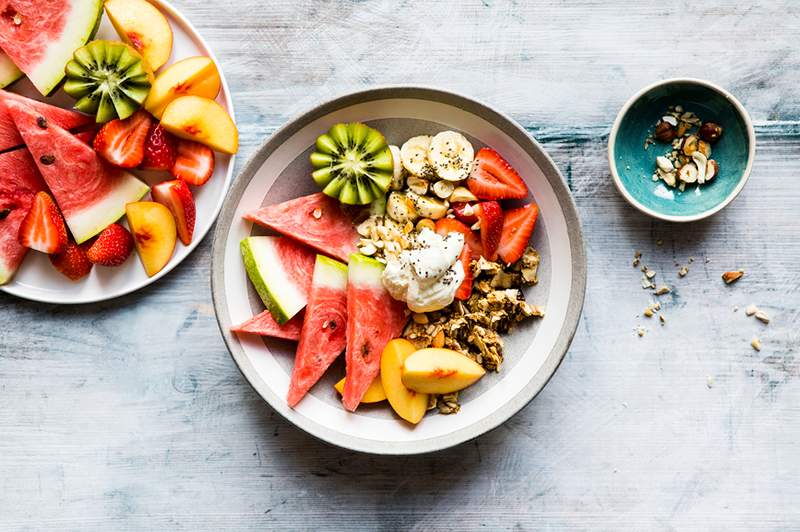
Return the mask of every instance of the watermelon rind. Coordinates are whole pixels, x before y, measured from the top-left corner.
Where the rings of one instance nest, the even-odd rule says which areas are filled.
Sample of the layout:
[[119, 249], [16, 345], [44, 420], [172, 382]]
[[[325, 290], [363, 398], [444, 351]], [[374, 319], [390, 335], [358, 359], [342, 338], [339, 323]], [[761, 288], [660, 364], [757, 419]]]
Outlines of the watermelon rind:
[[[67, 3], [69, 12], [65, 15], [65, 25], [58, 38], [47, 43], [46, 48], [42, 54], [43, 59], [32, 68], [25, 72], [27, 76], [42, 95], [50, 95], [58, 86], [65, 76], [65, 66], [72, 57], [74, 51], [84, 45], [93, 38], [99, 26], [103, 11], [103, 0], [81, 0]], [[14, 54], [6, 47], [6, 52], [14, 58]]]
[[313, 275], [313, 283], [332, 288], [342, 290], [346, 289], [348, 278], [348, 268], [345, 264], [322, 255], [317, 255]]
[[91, 205], [91, 207], [69, 216], [66, 221], [71, 233], [78, 244], [85, 242], [100, 233], [107, 227], [121, 218], [126, 213], [126, 204], [138, 201], [144, 197], [150, 190], [149, 186], [129, 172], [124, 172], [114, 190], [108, 194], [100, 201]]
[[240, 242], [240, 247], [246, 271], [252, 283], [264, 304], [279, 324], [285, 323], [306, 306], [307, 300], [306, 294], [302, 293], [290, 279], [289, 274], [284, 268], [276, 247], [278, 237], [262, 236], [258, 237], [247, 237]]
[[349, 277], [351, 281], [356, 281], [362, 285], [382, 287], [381, 277], [385, 266], [377, 260], [359, 253], [350, 254], [349, 263]]
[[13, 83], [23, 76], [23, 74], [5, 53], [0, 52], [0, 88], [4, 88]]

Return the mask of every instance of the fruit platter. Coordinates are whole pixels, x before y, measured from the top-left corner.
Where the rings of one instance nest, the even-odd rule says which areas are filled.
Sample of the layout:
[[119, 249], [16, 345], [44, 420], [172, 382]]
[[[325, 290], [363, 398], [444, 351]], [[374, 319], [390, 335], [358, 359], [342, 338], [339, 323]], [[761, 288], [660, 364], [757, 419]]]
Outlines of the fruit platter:
[[139, 0], [88, 0], [80, 2], [10, 1], [0, 23], [0, 290], [24, 298], [53, 303], [82, 303], [105, 300], [135, 291], [163, 277], [191, 253], [214, 223], [231, 181], [234, 155], [238, 150], [238, 135], [230, 94], [217, 60], [188, 21], [166, 2]]
[[577, 327], [585, 284], [585, 258], [579, 223], [569, 191], [551, 160], [518, 124], [483, 104], [449, 92], [415, 87], [390, 87], [347, 95], [318, 106], [280, 129], [257, 151], [235, 183], [224, 206], [215, 236], [211, 286], [220, 329], [238, 367], [258, 393], [292, 423], [328, 442], [355, 450], [383, 454], [414, 454], [459, 444], [502, 423], [534, 397], [557, 368]]

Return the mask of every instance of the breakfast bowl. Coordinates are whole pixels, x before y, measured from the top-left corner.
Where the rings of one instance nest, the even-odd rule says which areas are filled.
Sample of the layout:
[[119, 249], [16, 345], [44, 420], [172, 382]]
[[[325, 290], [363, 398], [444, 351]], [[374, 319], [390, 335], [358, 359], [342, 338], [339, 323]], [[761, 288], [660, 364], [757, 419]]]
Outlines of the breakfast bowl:
[[[690, 222], [711, 216], [732, 202], [744, 187], [750, 175], [755, 153], [755, 135], [752, 121], [742, 104], [727, 91], [709, 82], [696, 79], [681, 78], [660, 81], [644, 88], [627, 101], [618, 114], [610, 132], [608, 150], [608, 160], [614, 184], [625, 199], [638, 210], [655, 218], [675, 222]], [[708, 178], [703, 168], [699, 180], [696, 170], [706, 165]], [[694, 151], [703, 151], [695, 156]]]
[[[227, 198], [216, 232], [212, 260], [212, 291], [219, 328], [233, 359], [248, 382], [270, 406], [297, 427], [326, 442], [351, 450], [384, 455], [404, 455], [431, 452], [466, 442], [502, 424], [534, 398], [554, 374], [565, 354], [576, 331], [583, 303], [586, 279], [586, 255], [577, 211], [565, 181], [548, 155], [519, 124], [487, 105], [448, 91], [422, 87], [397, 86], [370, 89], [348, 94], [320, 104], [294, 118], [268, 138], [246, 164]], [[442, 131], [458, 132], [477, 150], [491, 146], [521, 175], [527, 196], [518, 200], [538, 205], [538, 216], [530, 243], [539, 253], [538, 282], [523, 289], [525, 300], [544, 309], [539, 318], [520, 323], [504, 338], [503, 359], [498, 371], [490, 371], [476, 383], [459, 393], [460, 412], [447, 415], [433, 410], [415, 425], [397, 416], [385, 401], [360, 405], [353, 411], [342, 407], [348, 388], [341, 378], [350, 373], [345, 364], [346, 354], [333, 353], [337, 358], [301, 401], [289, 406], [293, 370], [301, 350], [300, 343], [254, 334], [242, 334], [240, 323], [267, 312], [243, 262], [240, 242], [270, 235], [248, 214], [289, 202], [323, 196], [313, 178], [310, 157], [319, 145], [315, 139], [334, 126], [352, 126], [380, 131], [390, 145], [406, 145], [419, 135], [436, 135]], [[334, 207], [282, 210], [288, 217], [307, 210], [304, 224], [311, 228], [339, 211]], [[342, 330], [339, 326], [306, 327], [318, 307], [308, 302], [303, 331]], [[347, 326], [360, 324], [365, 315], [347, 310]], [[285, 269], [278, 258], [265, 261], [265, 272]], [[360, 358], [374, 360], [365, 340], [357, 350]], [[351, 273], [367, 260], [349, 254]], [[357, 295], [351, 300], [354, 306], [366, 300]], [[380, 305], [370, 304], [375, 314], [384, 310]], [[337, 393], [339, 383], [344, 385], [343, 398]], [[381, 357], [380, 380], [385, 382], [383, 365]], [[384, 388], [388, 399], [392, 403], [387, 384]], [[346, 287], [355, 286], [351, 276]]]

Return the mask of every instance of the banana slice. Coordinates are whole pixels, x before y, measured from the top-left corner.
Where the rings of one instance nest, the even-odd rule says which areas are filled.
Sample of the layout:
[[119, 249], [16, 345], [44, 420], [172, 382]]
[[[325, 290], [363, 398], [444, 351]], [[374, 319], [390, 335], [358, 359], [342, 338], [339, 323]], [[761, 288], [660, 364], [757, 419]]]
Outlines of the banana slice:
[[402, 190], [404, 183], [403, 168], [400, 150], [397, 146], [389, 145], [390, 150], [393, 158], [393, 175], [390, 187], [393, 190]]
[[400, 150], [401, 160], [403, 165], [407, 171], [416, 176], [422, 176], [425, 172], [425, 168], [428, 163], [427, 153], [430, 145], [432, 137], [424, 135], [410, 138], [403, 144]]
[[471, 144], [462, 134], [452, 131], [443, 131], [434, 136], [430, 143], [427, 153], [428, 162], [432, 165], [440, 178], [449, 181], [460, 181], [466, 179], [471, 170], [474, 157], [474, 150]]

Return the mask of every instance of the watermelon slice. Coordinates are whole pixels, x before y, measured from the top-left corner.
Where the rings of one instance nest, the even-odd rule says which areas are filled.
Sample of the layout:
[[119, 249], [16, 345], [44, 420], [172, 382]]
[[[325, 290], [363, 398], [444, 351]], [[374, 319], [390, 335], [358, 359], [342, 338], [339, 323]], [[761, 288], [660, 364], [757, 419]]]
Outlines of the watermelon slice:
[[[50, 123], [53, 123], [65, 129], [74, 129], [94, 123], [94, 118], [69, 110], [60, 108], [7, 91], [0, 90], [0, 101], [4, 102], [10, 100], [22, 102], [32, 107]], [[4, 104], [0, 104], [0, 151], [2, 151], [19, 146], [24, 143], [11, 116], [10, 116]]]
[[0, 285], [7, 283], [13, 276], [23, 259], [27, 251], [18, 241], [19, 228], [29, 209], [33, 198], [37, 192], [45, 190], [46, 186], [29, 152], [25, 149], [20, 149], [0, 155]]
[[294, 407], [320, 378], [346, 347], [347, 314], [347, 292], [348, 270], [345, 264], [317, 254], [306, 313], [297, 350], [287, 398], [289, 406]]
[[37, 89], [44, 95], [50, 95], [65, 76], [65, 65], [72, 57], [74, 51], [88, 42], [94, 35], [101, 19], [103, 2], [98, 0], [0, 0], [0, 47], [17, 67], [25, 73]]
[[303, 245], [284, 237], [258, 236], [242, 239], [240, 246], [246, 271], [257, 292], [277, 323], [283, 325], [305, 307], [314, 269], [315, 254]]
[[0, 52], [0, 88], [6, 87], [19, 79], [23, 74], [10, 59], [6, 54]]
[[113, 167], [97, 156], [93, 149], [67, 131], [52, 123], [48, 123], [41, 127], [41, 116], [33, 108], [22, 102], [7, 98], [4, 103], [39, 168], [56, 201], [75, 240], [79, 244], [96, 235], [124, 215], [126, 203], [138, 201], [149, 191], [149, 187], [133, 175], [121, 169]]
[[238, 333], [246, 333], [279, 338], [297, 341], [300, 337], [304, 314], [302, 311], [282, 325], [276, 322], [269, 310], [266, 310], [237, 326], [232, 327], [231, 331]]
[[358, 235], [350, 217], [344, 213], [338, 201], [320, 192], [273, 205], [266, 206], [252, 212], [245, 214], [244, 218], [302, 242], [329, 256], [347, 262], [351, 254], [357, 252]]
[[342, 401], [346, 409], [350, 411], [355, 410], [375, 377], [379, 374], [382, 351], [388, 342], [401, 334], [407, 320], [407, 308], [405, 304], [392, 298], [382, 285], [381, 278], [384, 266], [376, 260], [359, 254], [354, 254], [350, 256], [347, 295], [347, 312], [348, 318], [346, 360], [346, 379]]

